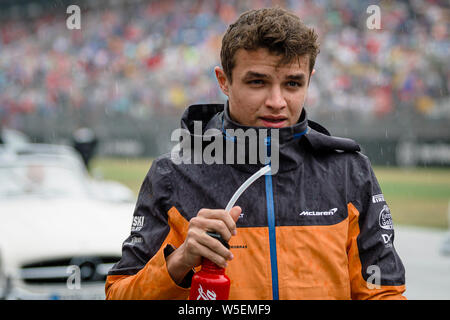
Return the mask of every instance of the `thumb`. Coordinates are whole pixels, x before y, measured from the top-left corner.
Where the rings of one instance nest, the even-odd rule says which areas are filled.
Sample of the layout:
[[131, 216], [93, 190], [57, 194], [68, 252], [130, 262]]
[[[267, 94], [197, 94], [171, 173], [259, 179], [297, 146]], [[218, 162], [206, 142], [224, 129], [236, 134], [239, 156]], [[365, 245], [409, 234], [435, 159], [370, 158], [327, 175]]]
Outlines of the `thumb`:
[[235, 222], [237, 222], [242, 211], [241, 207], [237, 206], [234, 206], [229, 212], [229, 213], [234, 221]]

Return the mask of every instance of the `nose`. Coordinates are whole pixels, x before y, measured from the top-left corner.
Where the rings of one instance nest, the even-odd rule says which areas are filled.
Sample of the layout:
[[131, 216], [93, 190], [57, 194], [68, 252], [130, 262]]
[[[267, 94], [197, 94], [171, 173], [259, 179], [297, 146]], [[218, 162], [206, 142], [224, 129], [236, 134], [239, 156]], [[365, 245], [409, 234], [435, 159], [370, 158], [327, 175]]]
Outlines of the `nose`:
[[273, 86], [270, 91], [266, 100], [266, 106], [269, 108], [273, 109], [280, 110], [288, 106], [282, 92], [281, 88], [278, 86]]

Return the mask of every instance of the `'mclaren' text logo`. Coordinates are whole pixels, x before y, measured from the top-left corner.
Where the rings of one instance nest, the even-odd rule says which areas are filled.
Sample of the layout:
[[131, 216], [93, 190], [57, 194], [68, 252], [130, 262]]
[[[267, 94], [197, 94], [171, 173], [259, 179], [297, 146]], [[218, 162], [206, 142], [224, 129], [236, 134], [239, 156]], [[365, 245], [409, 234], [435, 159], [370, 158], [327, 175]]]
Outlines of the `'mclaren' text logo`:
[[338, 209], [337, 208], [333, 208], [327, 211], [304, 211], [299, 214], [301, 216], [332, 216], [336, 213]]

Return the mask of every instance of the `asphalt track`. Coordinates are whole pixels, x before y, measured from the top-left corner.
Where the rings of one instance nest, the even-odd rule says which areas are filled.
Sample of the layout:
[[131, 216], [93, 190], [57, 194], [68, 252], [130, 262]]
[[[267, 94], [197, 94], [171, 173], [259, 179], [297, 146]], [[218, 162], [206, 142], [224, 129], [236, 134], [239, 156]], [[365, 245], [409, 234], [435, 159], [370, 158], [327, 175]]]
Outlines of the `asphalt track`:
[[449, 231], [397, 225], [395, 227], [395, 234], [394, 245], [403, 262], [406, 272], [406, 290], [405, 295], [408, 299], [415, 300], [450, 300], [450, 252], [444, 255], [441, 251], [444, 242], [450, 235]]

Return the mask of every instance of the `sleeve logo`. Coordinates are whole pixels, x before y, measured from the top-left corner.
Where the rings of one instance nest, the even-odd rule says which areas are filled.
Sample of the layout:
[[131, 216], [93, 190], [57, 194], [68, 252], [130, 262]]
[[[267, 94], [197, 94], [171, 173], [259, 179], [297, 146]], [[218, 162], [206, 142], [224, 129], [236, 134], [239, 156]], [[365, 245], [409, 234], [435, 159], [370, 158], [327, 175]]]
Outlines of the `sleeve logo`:
[[373, 195], [372, 198], [372, 202], [374, 203], [385, 202], [385, 200], [383, 194], [376, 194], [378, 195]]
[[131, 231], [140, 231], [144, 225], [144, 216], [135, 216], [134, 218], [133, 216], [133, 221]]
[[383, 241], [386, 248], [391, 248], [392, 246], [392, 238], [393, 234], [383, 234], [381, 235], [383, 240]]
[[380, 227], [386, 230], [392, 230], [393, 228], [393, 224], [391, 215], [389, 207], [386, 205], [384, 205], [379, 215], [379, 223]]

